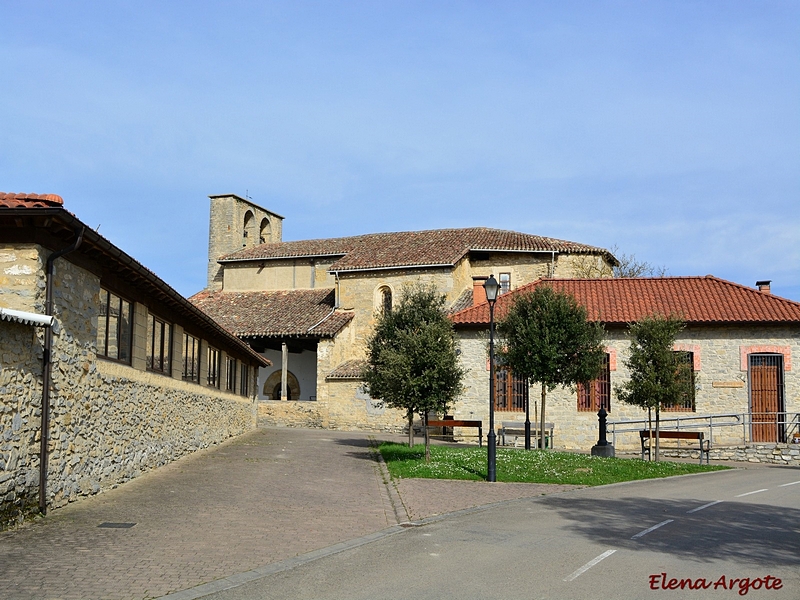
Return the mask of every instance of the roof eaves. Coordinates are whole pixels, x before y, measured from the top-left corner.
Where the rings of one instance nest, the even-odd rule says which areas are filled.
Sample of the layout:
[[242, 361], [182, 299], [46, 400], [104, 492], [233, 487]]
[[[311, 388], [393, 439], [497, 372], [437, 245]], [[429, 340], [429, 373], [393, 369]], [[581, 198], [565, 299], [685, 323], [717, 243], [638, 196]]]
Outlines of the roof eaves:
[[328, 269], [328, 273], [343, 273], [375, 271], [396, 270], [407, 269], [411, 268], [415, 269], [434, 268], [451, 268], [455, 266], [455, 263], [438, 263], [434, 264], [408, 264], [389, 266], [381, 266], [345, 268], [332, 268]]
[[239, 262], [258, 262], [276, 260], [281, 260], [303, 258], [317, 258], [338, 257], [345, 256], [346, 252], [339, 252], [335, 253], [316, 253], [294, 254], [289, 254], [273, 256], [238, 258], [226, 258], [222, 257], [216, 261], [221, 264]]
[[185, 313], [190, 313], [242, 351], [253, 358], [262, 365], [266, 366], [265, 359], [232, 333], [226, 329], [180, 294], [164, 281], [138, 261], [117, 247], [64, 208], [52, 208], [14, 209], [2, 209], [6, 214], [28, 216], [32, 214], [54, 216], [62, 219], [65, 224], [74, 228], [84, 227], [84, 248], [88, 243], [94, 245], [108, 256], [130, 269], [156, 288], [162, 295], [166, 297]]

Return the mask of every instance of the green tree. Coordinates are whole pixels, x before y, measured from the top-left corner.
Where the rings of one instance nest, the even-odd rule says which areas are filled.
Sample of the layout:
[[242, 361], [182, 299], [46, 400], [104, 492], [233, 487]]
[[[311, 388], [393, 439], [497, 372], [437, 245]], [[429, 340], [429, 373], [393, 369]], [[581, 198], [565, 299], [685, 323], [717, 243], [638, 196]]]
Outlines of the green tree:
[[565, 387], [592, 380], [599, 375], [603, 365], [604, 349], [602, 344], [603, 330], [601, 324], [588, 322], [586, 309], [578, 304], [571, 295], [556, 292], [547, 286], [538, 286], [533, 292], [517, 298], [507, 314], [498, 324], [498, 331], [503, 340], [499, 359], [520, 376], [527, 377], [530, 384], [541, 383], [540, 437], [539, 448], [544, 448], [544, 433], [546, 401], [547, 392], [559, 386]]
[[[655, 461], [659, 461], [659, 447], [658, 434], [660, 430], [660, 409], [684, 402], [692, 393], [691, 367], [683, 358], [680, 353], [673, 350], [676, 337], [684, 327], [684, 323], [679, 317], [654, 314], [646, 317], [629, 326], [631, 342], [629, 356], [624, 362], [630, 372], [630, 379], [616, 388], [617, 396], [622, 402], [648, 409], [648, 430], [651, 430], [650, 419], [651, 411], [655, 409], [656, 421]], [[652, 438], [649, 444], [652, 451]]]
[[[462, 390], [461, 383], [464, 373], [459, 365], [453, 326], [445, 311], [445, 296], [438, 293], [433, 286], [416, 285], [404, 289], [398, 305], [379, 314], [374, 332], [367, 341], [367, 364], [362, 374], [366, 392], [389, 407], [406, 410], [409, 429], [409, 446], [413, 446], [413, 415], [420, 414], [426, 426], [428, 411], [444, 412]], [[426, 460], [430, 457], [428, 438], [426, 433]]]

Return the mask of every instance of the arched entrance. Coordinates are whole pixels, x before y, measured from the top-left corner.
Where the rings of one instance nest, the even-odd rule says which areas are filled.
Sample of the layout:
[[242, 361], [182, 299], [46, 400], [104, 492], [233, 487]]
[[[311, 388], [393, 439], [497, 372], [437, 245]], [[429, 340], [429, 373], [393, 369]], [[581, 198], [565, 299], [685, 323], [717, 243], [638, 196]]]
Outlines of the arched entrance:
[[[262, 391], [262, 396], [267, 399], [272, 400], [281, 400], [281, 371], [277, 370], [270, 375], [265, 381]], [[297, 377], [291, 372], [287, 370], [287, 400], [299, 400], [301, 391]]]

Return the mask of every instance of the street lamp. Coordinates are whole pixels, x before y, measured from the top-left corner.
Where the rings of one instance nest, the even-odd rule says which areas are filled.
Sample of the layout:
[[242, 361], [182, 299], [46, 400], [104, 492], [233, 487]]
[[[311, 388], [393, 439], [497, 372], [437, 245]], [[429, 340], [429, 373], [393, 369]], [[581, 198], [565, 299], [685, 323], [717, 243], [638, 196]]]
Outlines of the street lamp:
[[496, 437], [494, 425], [495, 381], [494, 336], [494, 305], [497, 299], [499, 288], [499, 284], [491, 274], [484, 284], [484, 289], [489, 306], [490, 316], [490, 345], [489, 349], [490, 377], [489, 418], [489, 431], [487, 437], [487, 450], [488, 456], [487, 479], [490, 482], [496, 482]]

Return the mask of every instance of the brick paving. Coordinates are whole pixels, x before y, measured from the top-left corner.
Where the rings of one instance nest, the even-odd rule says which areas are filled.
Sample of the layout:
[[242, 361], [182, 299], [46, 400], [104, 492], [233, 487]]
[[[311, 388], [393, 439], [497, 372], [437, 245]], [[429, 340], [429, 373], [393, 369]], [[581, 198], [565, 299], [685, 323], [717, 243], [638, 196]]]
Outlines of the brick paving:
[[[564, 486], [409, 480], [388, 484], [370, 447], [370, 438], [401, 440], [391, 435], [279, 428], [264, 428], [182, 459], [103, 494], [76, 502], [15, 530], [0, 533], [0, 598], [11, 600], [48, 599], [137, 599], [158, 597], [288, 559], [386, 529], [407, 518], [416, 519], [498, 501], [560, 490]], [[129, 529], [97, 527], [102, 522], [137, 524]]]

